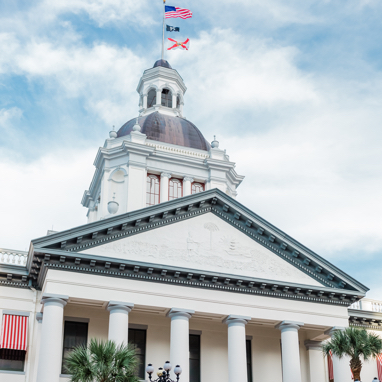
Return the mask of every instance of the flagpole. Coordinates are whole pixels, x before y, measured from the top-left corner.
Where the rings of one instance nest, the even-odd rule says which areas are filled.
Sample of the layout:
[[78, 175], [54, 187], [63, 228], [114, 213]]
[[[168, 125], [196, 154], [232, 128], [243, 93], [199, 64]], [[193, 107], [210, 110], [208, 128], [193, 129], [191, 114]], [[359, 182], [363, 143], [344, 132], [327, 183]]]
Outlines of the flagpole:
[[165, 26], [165, 4], [166, 0], [163, 0], [163, 24], [162, 41], [162, 51], [161, 58], [163, 61], [164, 57], [164, 42]]

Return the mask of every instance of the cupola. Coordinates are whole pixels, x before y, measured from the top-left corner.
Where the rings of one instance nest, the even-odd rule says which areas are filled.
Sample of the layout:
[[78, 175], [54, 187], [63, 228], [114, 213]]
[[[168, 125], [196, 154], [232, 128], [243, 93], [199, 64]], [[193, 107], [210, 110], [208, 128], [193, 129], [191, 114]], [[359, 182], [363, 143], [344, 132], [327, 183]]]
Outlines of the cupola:
[[182, 78], [176, 70], [172, 68], [170, 64], [165, 60], [162, 59], [155, 62], [153, 68], [145, 70], [138, 84], [137, 91], [140, 97], [139, 108], [140, 117], [159, 110], [164, 114], [172, 116], [182, 116], [184, 103], [183, 100], [184, 95], [187, 89]]
[[225, 151], [219, 148], [219, 143], [215, 138], [210, 144], [196, 126], [183, 116], [184, 95], [186, 91], [186, 87], [179, 73], [165, 60], [157, 60], [153, 67], [144, 71], [137, 88], [139, 96], [139, 114], [125, 123], [118, 131], [112, 130], [103, 147], [99, 149], [95, 162], [96, 170], [90, 188], [84, 193], [82, 204], [88, 208], [88, 222], [104, 219], [113, 216], [211, 189], [218, 188], [234, 198], [237, 194], [236, 190], [244, 178], [235, 172], [235, 163], [231, 162]]

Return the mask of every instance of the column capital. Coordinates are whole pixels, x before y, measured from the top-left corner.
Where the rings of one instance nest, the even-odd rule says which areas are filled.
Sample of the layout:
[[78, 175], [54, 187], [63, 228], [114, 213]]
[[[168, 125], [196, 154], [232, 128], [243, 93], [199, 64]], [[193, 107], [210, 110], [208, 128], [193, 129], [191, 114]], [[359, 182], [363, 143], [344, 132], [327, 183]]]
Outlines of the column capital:
[[247, 316], [234, 315], [230, 315], [221, 321], [229, 326], [233, 324], [239, 324], [246, 325], [251, 319], [251, 317]]
[[190, 177], [191, 176], [186, 176], [182, 179], [185, 181], [188, 181], [192, 183], [193, 181], [194, 183], [194, 178]]
[[36, 313], [36, 319], [38, 323], [42, 323], [43, 317], [43, 313], [39, 312], [40, 313]]
[[165, 177], [169, 179], [171, 178], [171, 173], [167, 172], [162, 172], [161, 174], [161, 178]]
[[134, 304], [132, 303], [123, 302], [115, 301], [109, 301], [109, 302], [106, 308], [109, 312], [112, 312], [114, 310], [122, 310], [128, 313], [130, 313], [134, 306]]
[[290, 321], [282, 321], [282, 322], [276, 325], [275, 328], [281, 330], [282, 332], [285, 330], [291, 330], [291, 329], [295, 330], [299, 330], [300, 328], [300, 327], [304, 326], [304, 323], [300, 322]]
[[185, 309], [179, 308], [171, 308], [169, 312], [168, 311], [167, 316], [171, 318], [178, 317], [184, 317], [190, 319], [195, 312], [194, 310]]
[[333, 327], [324, 332], [324, 334], [329, 335], [327, 336], [332, 336], [335, 332], [340, 331], [344, 331], [345, 329], [345, 327], [344, 327], [337, 326]]
[[322, 351], [322, 342], [320, 341], [309, 340], [305, 340], [304, 343], [306, 350], [318, 350]]
[[66, 306], [67, 303], [69, 299], [69, 296], [65, 295], [53, 294], [48, 293], [44, 293], [41, 298], [41, 304], [45, 305], [46, 304], [51, 304], [62, 305], [62, 307]]

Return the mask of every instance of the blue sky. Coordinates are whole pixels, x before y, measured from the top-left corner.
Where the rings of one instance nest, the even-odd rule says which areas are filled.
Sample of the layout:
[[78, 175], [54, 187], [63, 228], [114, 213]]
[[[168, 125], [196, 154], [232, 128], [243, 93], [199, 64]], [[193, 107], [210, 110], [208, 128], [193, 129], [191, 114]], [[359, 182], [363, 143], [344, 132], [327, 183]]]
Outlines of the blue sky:
[[[185, 115], [197, 125], [209, 141], [216, 134], [221, 145], [237, 164], [237, 171], [247, 177], [239, 189], [238, 200], [372, 289], [370, 297], [382, 299], [382, 180], [381, 176], [382, 108], [381, 2], [372, 0], [324, 1], [238, 0], [234, 2], [211, 0], [206, 2], [186, 0], [167, 4], [192, 9], [194, 17], [188, 20], [172, 20], [168, 23], [181, 27], [179, 38], [191, 38], [190, 50], [169, 52], [167, 58], [183, 77], [188, 87], [185, 99]], [[4, 0], [0, 3], [0, 160], [2, 214], [0, 247], [25, 250], [32, 238], [44, 235], [47, 229], [62, 230], [85, 223], [85, 211], [80, 204], [82, 194], [91, 181], [95, 154], [114, 124], [117, 128], [138, 113], [138, 96], [135, 90], [143, 70], [151, 67], [160, 54], [162, 1], [158, 0], [102, 0], [30, 1]]]

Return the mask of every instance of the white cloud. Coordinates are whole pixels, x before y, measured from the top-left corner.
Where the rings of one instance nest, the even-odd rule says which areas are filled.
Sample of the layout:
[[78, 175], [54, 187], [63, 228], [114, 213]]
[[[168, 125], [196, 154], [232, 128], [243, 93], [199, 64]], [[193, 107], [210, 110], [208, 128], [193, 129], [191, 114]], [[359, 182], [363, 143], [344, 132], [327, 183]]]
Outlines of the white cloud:
[[[0, 73], [11, 75], [14, 74], [24, 76], [31, 81], [41, 81], [47, 89], [60, 98], [72, 99], [83, 97], [85, 101], [85, 105], [91, 113], [98, 115], [107, 123], [116, 122], [121, 123], [127, 119], [126, 109], [135, 117], [138, 110], [138, 95], [133, 93], [142, 71], [145, 66], [145, 60], [137, 55], [127, 48], [120, 48], [102, 43], [95, 44], [89, 47], [81, 43], [56, 45], [48, 40], [38, 41], [33, 41], [23, 44], [10, 34], [0, 34], [0, 43], [8, 54], [0, 57]], [[110, 110], [113, 109], [112, 120]]]
[[299, 53], [297, 49], [292, 46], [283, 47], [273, 41], [240, 35], [228, 29], [215, 29], [210, 32], [202, 32], [199, 39], [192, 40], [192, 47], [189, 52], [179, 51], [169, 52], [167, 58], [175, 68], [182, 67], [182, 77], [189, 79], [187, 83], [189, 89], [186, 97], [187, 109], [201, 117], [215, 118], [219, 114], [240, 110], [241, 114], [261, 108], [282, 107], [299, 104], [309, 103], [318, 101], [318, 96], [310, 78], [296, 67], [295, 60]]
[[1, 193], [2, 203], [0, 225], [1, 232], [3, 232], [0, 245], [5, 248], [24, 250], [28, 248], [31, 239], [44, 236], [49, 228], [59, 231], [86, 223], [86, 211], [80, 204], [83, 192], [90, 184], [92, 172], [92, 165], [96, 152], [95, 148], [83, 151], [66, 149], [45, 155], [38, 160], [30, 163], [15, 163], [11, 158], [1, 157], [0, 170], [2, 181]]

